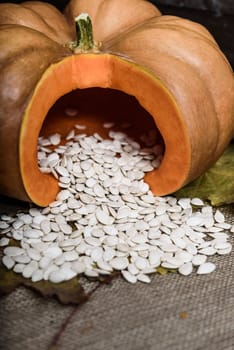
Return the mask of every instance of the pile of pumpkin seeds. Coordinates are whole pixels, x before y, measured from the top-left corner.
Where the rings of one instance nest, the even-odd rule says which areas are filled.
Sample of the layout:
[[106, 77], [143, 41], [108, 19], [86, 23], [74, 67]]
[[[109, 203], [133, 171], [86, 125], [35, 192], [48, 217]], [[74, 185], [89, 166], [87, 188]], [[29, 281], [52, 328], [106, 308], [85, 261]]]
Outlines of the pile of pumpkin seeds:
[[[65, 144], [61, 144], [61, 135], [55, 134], [47, 138], [40, 137], [38, 143], [38, 161], [40, 170], [44, 173], [50, 173], [57, 178], [61, 189], [55, 201], [45, 208], [32, 207], [27, 213], [19, 212], [15, 217], [5, 214], [0, 217], [1, 236], [0, 245], [4, 248], [2, 261], [5, 266], [33, 281], [48, 280], [57, 283], [68, 280], [80, 274], [90, 277], [112, 274], [117, 269], [128, 282], [133, 283], [138, 281], [150, 283], [150, 274], [155, 272], [159, 266], [169, 269], [176, 269], [181, 274], [186, 276], [192, 273], [203, 274], [211, 273], [216, 267], [214, 263], [207, 261], [208, 257], [217, 254], [223, 255], [231, 252], [232, 246], [228, 239], [227, 229], [234, 233], [234, 227], [227, 223], [220, 210], [214, 210], [198, 198], [184, 198], [177, 200], [174, 196], [158, 197], [153, 195], [147, 183], [143, 180], [145, 173], [159, 167], [163, 154], [162, 146], [158, 144], [153, 132], [142, 136], [144, 147], [126, 135], [124, 128], [120, 131], [115, 130], [112, 123], [106, 123], [102, 126], [109, 129], [109, 139], [103, 139], [97, 132], [90, 136], [85, 135], [85, 125], [78, 125], [67, 135]], [[17, 247], [9, 244], [12, 239], [18, 242]]]

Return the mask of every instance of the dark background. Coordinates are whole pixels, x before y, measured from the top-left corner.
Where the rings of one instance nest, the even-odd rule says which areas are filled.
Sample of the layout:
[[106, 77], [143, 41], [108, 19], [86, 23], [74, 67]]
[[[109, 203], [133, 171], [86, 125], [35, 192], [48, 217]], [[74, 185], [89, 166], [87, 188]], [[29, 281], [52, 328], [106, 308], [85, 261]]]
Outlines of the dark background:
[[[193, 8], [197, 9], [208, 10], [214, 12], [218, 15], [225, 14], [234, 14], [234, 1], [232, 0], [148, 0], [151, 2], [157, 5], [165, 5], [176, 6], [182, 8]], [[61, 9], [65, 8], [64, 7], [68, 2], [68, 0], [57, 0], [59, 1], [54, 0], [50, 1], [50, 0], [46, 2], [49, 2]], [[12, 2], [19, 3], [23, 1], [19, 0], [15, 0], [11, 1], [0, 1], [1, 2]]]
[[[224, 53], [234, 69], [234, 0], [151, 0], [161, 11], [164, 14], [176, 15], [196, 21], [202, 24], [212, 33]], [[61, 10], [65, 7], [69, 0], [49, 0], [47, 1]], [[20, 3], [20, 0], [4, 1], [0, 1], [1, 2], [9, 2]], [[125, 0], [118, 0], [123, 1]]]

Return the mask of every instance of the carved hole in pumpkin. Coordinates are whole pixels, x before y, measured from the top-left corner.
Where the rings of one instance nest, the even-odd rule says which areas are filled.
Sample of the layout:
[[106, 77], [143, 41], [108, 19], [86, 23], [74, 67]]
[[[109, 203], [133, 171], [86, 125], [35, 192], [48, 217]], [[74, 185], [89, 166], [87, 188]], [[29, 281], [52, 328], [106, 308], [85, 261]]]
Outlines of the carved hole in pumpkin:
[[[98, 88], [78, 89], [63, 96], [55, 103], [49, 111], [45, 119], [40, 132], [40, 136], [48, 136], [54, 133], [60, 133], [64, 138], [71, 131], [75, 124], [79, 124], [87, 126], [85, 130], [76, 130], [76, 133], [85, 133], [90, 135], [96, 132], [106, 138], [109, 130], [103, 127], [103, 122], [112, 122], [116, 125], [111, 129], [123, 131], [135, 140], [141, 143], [140, 137], [151, 130], [156, 131], [158, 143], [164, 145], [163, 140], [158, 130], [152, 117], [138, 102], [136, 98], [121, 91], [107, 88]], [[66, 108], [77, 109], [77, 115], [71, 116], [66, 114]], [[131, 126], [127, 128], [120, 127], [127, 123]]]

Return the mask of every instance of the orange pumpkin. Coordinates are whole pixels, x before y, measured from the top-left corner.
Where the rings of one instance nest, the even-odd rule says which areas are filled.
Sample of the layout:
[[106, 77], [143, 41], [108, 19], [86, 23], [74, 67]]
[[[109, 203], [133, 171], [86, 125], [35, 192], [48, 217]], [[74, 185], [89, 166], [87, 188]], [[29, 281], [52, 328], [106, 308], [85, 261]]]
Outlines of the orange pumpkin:
[[[72, 0], [62, 15], [53, 5], [35, 1], [20, 4], [0, 4], [0, 43], [1, 47], [0, 60], [1, 69], [0, 92], [0, 193], [43, 206], [48, 205], [55, 197], [58, 190], [58, 183], [52, 176], [40, 173], [37, 164], [37, 142], [39, 133], [57, 131], [65, 134], [74, 122], [74, 118], [65, 117], [61, 110], [67, 102], [80, 108], [78, 119], [87, 122], [89, 131], [96, 130], [101, 132], [101, 119], [133, 114], [136, 122], [141, 127], [156, 125], [164, 141], [165, 153], [160, 167], [146, 175], [146, 179], [155, 195], [165, 195], [173, 192], [200, 175], [214, 163], [222, 153], [232, 137], [234, 130], [234, 85], [232, 69], [211, 34], [202, 26], [189, 20], [171, 16], [162, 16], [155, 6], [145, 0]], [[94, 41], [88, 42], [88, 46], [84, 46], [82, 27], [84, 23], [90, 36], [87, 16], [80, 13], [88, 13], [92, 21]], [[81, 36], [76, 40], [76, 28]]]

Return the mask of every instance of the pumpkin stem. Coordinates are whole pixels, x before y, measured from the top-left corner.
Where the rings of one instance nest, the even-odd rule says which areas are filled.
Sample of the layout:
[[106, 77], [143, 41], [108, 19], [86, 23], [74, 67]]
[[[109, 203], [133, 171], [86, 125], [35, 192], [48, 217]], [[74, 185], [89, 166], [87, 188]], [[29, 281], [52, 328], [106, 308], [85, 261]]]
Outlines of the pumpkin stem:
[[82, 13], [75, 18], [76, 28], [76, 40], [72, 42], [71, 41], [70, 47], [73, 51], [75, 53], [79, 53], [91, 51], [97, 51], [98, 49], [98, 44], [95, 43], [93, 37], [93, 32], [91, 19], [87, 13]]

